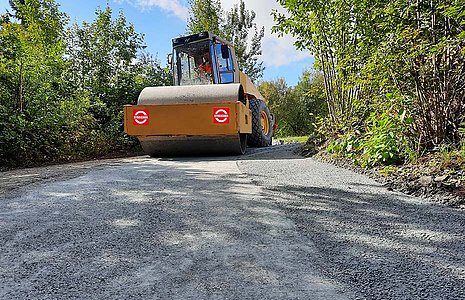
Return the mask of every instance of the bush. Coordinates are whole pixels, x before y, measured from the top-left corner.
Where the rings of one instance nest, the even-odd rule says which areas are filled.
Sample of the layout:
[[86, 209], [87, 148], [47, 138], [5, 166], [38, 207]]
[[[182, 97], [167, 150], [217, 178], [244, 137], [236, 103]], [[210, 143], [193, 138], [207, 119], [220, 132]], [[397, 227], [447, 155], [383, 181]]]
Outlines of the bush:
[[363, 167], [372, 166], [381, 164], [386, 165], [398, 164], [409, 158], [412, 152], [408, 138], [404, 129], [405, 125], [414, 121], [405, 117], [405, 111], [398, 115], [392, 115], [388, 113], [377, 114], [372, 113], [366, 123], [369, 124], [364, 133], [354, 132], [342, 135], [328, 144], [327, 151], [334, 154], [352, 159], [354, 163]]
[[366, 133], [359, 146], [363, 152], [361, 158], [362, 166], [372, 166], [378, 164], [390, 165], [400, 163], [403, 159], [402, 154], [406, 142], [399, 123], [394, 119], [385, 113], [384, 113], [379, 116], [372, 112], [369, 122], [371, 124]]

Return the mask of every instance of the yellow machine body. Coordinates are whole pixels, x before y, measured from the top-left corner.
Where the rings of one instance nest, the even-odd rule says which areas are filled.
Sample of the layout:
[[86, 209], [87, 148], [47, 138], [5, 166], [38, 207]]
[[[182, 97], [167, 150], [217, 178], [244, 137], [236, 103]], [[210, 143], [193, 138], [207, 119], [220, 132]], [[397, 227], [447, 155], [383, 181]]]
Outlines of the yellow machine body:
[[[172, 104], [158, 105], [128, 105], [124, 107], [125, 123], [125, 132], [129, 135], [140, 137], [157, 136], [173, 136], [177, 135], [186, 136], [207, 136], [232, 135], [242, 133], [251, 133], [251, 112], [243, 103], [239, 102], [229, 103]], [[147, 115], [147, 119], [140, 120], [146, 120], [143, 124], [139, 124], [134, 120], [138, 111], [144, 111]], [[227, 116], [215, 113], [222, 110], [228, 110]]]
[[124, 129], [127, 134], [138, 138], [145, 152], [152, 156], [170, 156], [208, 154], [243, 154], [246, 146], [246, 135], [252, 133], [252, 116], [247, 104], [237, 100], [243, 98], [242, 85], [236, 84], [229, 85], [191, 86], [157, 87], [144, 89], [139, 98], [138, 105], [125, 105], [124, 110]]

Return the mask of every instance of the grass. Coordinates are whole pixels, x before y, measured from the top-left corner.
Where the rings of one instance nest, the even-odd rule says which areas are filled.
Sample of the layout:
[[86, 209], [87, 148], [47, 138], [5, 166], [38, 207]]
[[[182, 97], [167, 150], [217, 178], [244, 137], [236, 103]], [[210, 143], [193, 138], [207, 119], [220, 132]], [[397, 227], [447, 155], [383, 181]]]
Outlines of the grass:
[[292, 136], [290, 137], [277, 137], [274, 139], [279, 140], [283, 140], [285, 144], [293, 142], [304, 143], [306, 143], [309, 137], [310, 136]]

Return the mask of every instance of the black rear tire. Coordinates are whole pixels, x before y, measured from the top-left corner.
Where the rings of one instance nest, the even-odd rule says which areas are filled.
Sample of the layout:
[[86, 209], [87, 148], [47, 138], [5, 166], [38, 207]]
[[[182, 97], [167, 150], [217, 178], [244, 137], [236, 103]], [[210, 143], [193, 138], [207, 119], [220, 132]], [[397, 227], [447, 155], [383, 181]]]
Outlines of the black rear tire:
[[245, 154], [247, 147], [247, 134], [240, 134], [240, 153], [238, 154]]
[[[271, 145], [272, 141], [274, 120], [265, 102], [259, 99], [250, 99], [250, 107], [252, 114], [252, 132], [249, 136], [247, 140], [248, 145], [252, 147], [265, 147]], [[262, 113], [263, 117], [267, 119], [263, 127], [262, 125]]]

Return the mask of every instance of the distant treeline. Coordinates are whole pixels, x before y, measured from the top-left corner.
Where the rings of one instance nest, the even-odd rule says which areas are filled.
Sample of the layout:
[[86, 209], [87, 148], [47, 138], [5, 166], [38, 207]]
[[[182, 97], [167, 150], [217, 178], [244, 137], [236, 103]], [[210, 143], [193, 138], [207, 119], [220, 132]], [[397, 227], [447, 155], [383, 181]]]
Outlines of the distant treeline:
[[169, 72], [161, 67], [157, 60], [143, 51], [145, 47], [143, 35], [136, 32], [132, 24], [128, 23], [122, 13], [113, 17], [111, 8], [97, 9], [94, 22], [69, 25], [67, 16], [59, 10], [59, 5], [53, 0], [11, 0], [9, 12], [0, 16], [0, 167], [25, 166], [47, 161], [96, 157], [133, 147], [137, 142], [123, 134], [122, 109], [124, 104], [135, 103], [140, 92], [145, 86], [166, 85], [171, 83]]

